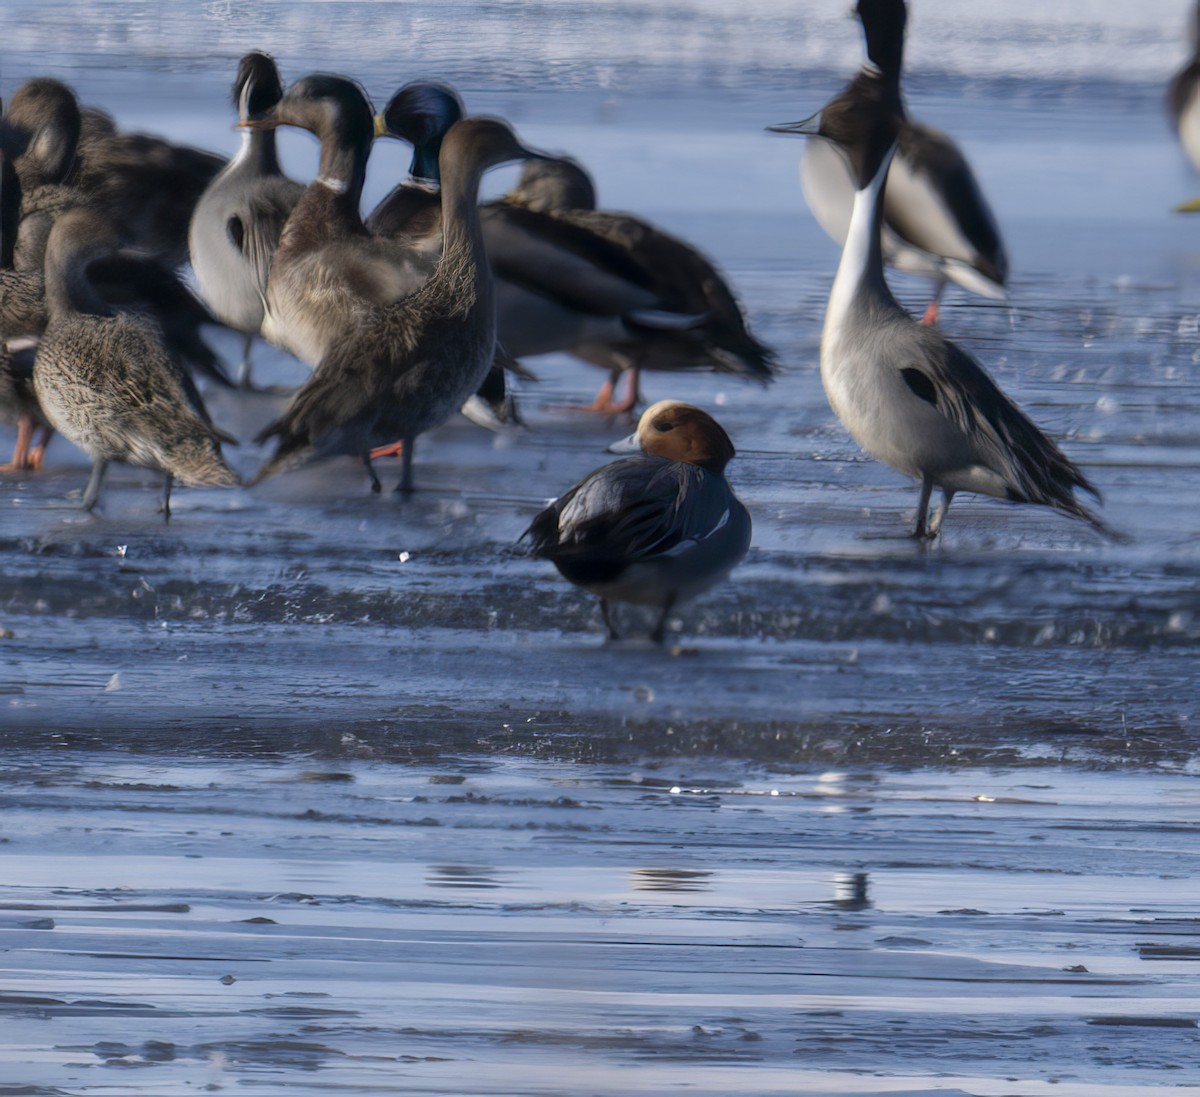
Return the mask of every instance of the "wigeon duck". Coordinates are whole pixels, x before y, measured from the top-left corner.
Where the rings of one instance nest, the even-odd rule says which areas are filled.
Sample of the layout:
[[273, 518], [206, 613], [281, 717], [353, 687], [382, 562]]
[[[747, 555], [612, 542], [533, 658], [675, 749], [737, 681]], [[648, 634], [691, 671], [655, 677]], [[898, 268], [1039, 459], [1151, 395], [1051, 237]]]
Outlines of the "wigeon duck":
[[[841, 120], [858, 182], [849, 229], [828, 304], [821, 343], [820, 364], [823, 384], [832, 408], [859, 444], [875, 458], [922, 483], [914, 536], [922, 540], [937, 537], [956, 491], [977, 492], [1012, 501], [1049, 506], [1104, 530], [1103, 524], [1074, 497], [1076, 487], [1098, 495], [1086, 476], [1002, 391], [974, 358], [946, 338], [936, 327], [915, 322], [893, 298], [884, 277], [881, 241], [885, 183], [903, 117], [896, 73], [883, 71], [860, 76], [858, 93]], [[933, 488], [942, 489], [943, 501], [931, 524], [926, 518]]]
[[[251, 387], [250, 347], [262, 327], [270, 265], [286, 220], [304, 192], [304, 185], [284, 176], [277, 155], [275, 130], [242, 128], [241, 148], [204, 191], [192, 217], [188, 234], [191, 261], [200, 293], [218, 319], [244, 336], [244, 352], [238, 380], [243, 387]], [[283, 87], [273, 58], [254, 50], [241, 58], [233, 87], [233, 101], [241, 124], [271, 108], [283, 97]]]
[[[883, 250], [885, 261], [899, 270], [934, 280], [935, 294], [923, 320], [935, 324], [945, 283], [952, 281], [971, 292], [998, 300], [1006, 296], [1008, 261], [997, 222], [964, 155], [948, 135], [906, 117], [902, 102], [899, 143], [890, 172], [884, 211]], [[843, 133], [845, 116], [862, 109], [872, 96], [868, 83], [879, 75], [900, 84], [907, 10], [904, 0], [859, 0], [856, 9], [865, 29], [868, 62], [858, 76], [816, 116], [805, 121], [770, 127], [773, 132], [796, 133], [818, 138], [807, 142], [800, 166], [802, 188], [812, 213], [825, 232], [838, 243], [845, 243], [857, 184]]]
[[[273, 265], [268, 290], [268, 323], [285, 297], [293, 317], [304, 308], [324, 310], [319, 301], [297, 308], [296, 273], [313, 253], [335, 253], [324, 269], [325, 299], [335, 298], [336, 332], [309, 381], [298, 391], [281, 417], [260, 434], [259, 441], [278, 436], [278, 448], [257, 479], [331, 454], [359, 454], [371, 474], [373, 491], [380, 485], [371, 467], [371, 451], [399, 438], [403, 444], [402, 491], [411, 492], [413, 446], [416, 436], [443, 423], [479, 388], [497, 355], [492, 281], [479, 226], [478, 187], [485, 169], [508, 161], [539, 155], [523, 147], [506, 124], [496, 119], [466, 119], [452, 127], [443, 140], [440, 156], [442, 249], [432, 272], [415, 291], [404, 294], [399, 270], [385, 256], [397, 246], [367, 235], [357, 211], [367, 156], [374, 133], [373, 113], [360, 88], [344, 78], [318, 74], [300, 80], [258, 125], [294, 124], [320, 133], [322, 141], [320, 172], [288, 219]], [[289, 283], [286, 291], [277, 287], [279, 278]], [[316, 318], [328, 325], [329, 315]]]
[[[516, 358], [563, 350], [609, 371], [610, 379], [591, 409], [608, 414], [630, 410], [640, 399], [636, 381], [641, 370], [717, 370], [765, 381], [773, 377], [773, 354], [750, 336], [733, 294], [711, 263], [691, 247], [631, 215], [594, 210], [595, 187], [574, 161], [528, 162], [516, 199], [487, 203], [482, 212], [484, 239], [496, 282], [498, 335], [503, 347]], [[377, 121], [379, 133], [411, 140], [415, 149], [411, 180], [388, 195], [367, 223], [409, 241], [436, 241], [436, 177], [428, 150], [462, 112], [461, 99], [444, 85], [414, 84], [400, 90]], [[558, 201], [528, 201], [534, 178], [553, 178]], [[615, 380], [626, 370], [630, 375], [630, 397], [618, 405], [611, 400]], [[557, 181], [568, 172], [574, 175], [567, 185]]]
[[640, 450], [642, 455], [622, 458], [595, 470], [540, 513], [527, 529], [534, 555], [550, 560], [567, 580], [598, 596], [609, 640], [620, 639], [610, 613], [611, 600], [655, 607], [661, 611], [651, 638], [661, 644], [669, 614], [679, 602], [695, 597], [724, 579], [746, 554], [751, 540], [751, 518], [725, 479], [725, 467], [736, 452], [726, 432], [706, 411], [678, 401], [661, 401], [644, 410], [635, 433], [609, 449], [614, 452]]
[[49, 423], [90, 456], [94, 467], [82, 501], [89, 511], [95, 507], [108, 463], [119, 461], [164, 472], [165, 480], [162, 511], [169, 521], [171, 489], [174, 479], [188, 485], [234, 486], [240, 481], [221, 456], [221, 441], [235, 441], [213, 425], [194, 385], [164, 346], [158, 329], [151, 322], [126, 314], [113, 314], [87, 276], [90, 261], [113, 251], [118, 242], [114, 228], [96, 212], [81, 207], [58, 217], [51, 232], [45, 258], [48, 325], [39, 342], [33, 368], [33, 386], [42, 411]]

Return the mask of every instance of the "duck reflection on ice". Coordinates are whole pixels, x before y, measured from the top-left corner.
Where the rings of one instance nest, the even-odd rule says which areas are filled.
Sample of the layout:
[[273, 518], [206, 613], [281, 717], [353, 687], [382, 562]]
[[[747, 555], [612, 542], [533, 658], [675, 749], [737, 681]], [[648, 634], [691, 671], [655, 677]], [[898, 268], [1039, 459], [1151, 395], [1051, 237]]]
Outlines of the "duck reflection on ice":
[[633, 890], [680, 892], [695, 892], [711, 890], [709, 880], [715, 873], [703, 870], [691, 870], [668, 868], [636, 868], [630, 871]]
[[505, 886], [506, 882], [500, 875], [497, 869], [491, 866], [449, 864], [451, 865], [428, 865], [425, 883], [430, 887], [443, 888], [476, 889], [492, 889]]
[[869, 909], [873, 904], [868, 896], [869, 874], [864, 872], [855, 872], [851, 873], [839, 873], [834, 880], [834, 897], [828, 904], [844, 910], [855, 911]]

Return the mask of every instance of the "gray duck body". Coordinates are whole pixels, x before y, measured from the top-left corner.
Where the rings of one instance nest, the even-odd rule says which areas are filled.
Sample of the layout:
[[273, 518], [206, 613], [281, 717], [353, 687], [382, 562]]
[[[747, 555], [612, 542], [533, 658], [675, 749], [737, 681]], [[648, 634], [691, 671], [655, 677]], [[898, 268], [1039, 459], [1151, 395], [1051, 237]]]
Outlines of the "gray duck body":
[[[206, 188], [193, 213], [189, 229], [190, 258], [201, 294], [219, 320], [248, 336], [257, 335], [262, 327], [270, 266], [285, 223], [304, 192], [304, 185], [285, 177], [279, 163], [274, 130], [243, 129], [240, 149]], [[283, 93], [277, 68], [271, 56], [255, 51], [241, 58], [233, 88], [233, 100], [241, 124], [276, 105]]]
[[[847, 237], [830, 296], [821, 340], [821, 376], [831, 407], [858, 443], [876, 459], [922, 482], [916, 536], [935, 536], [956, 491], [973, 491], [1012, 501], [1043, 504], [1083, 519], [1102, 531], [1104, 525], [1073, 497], [1076, 487], [1097, 494], [1084, 475], [998, 387], [981, 365], [934, 327], [916, 323], [894, 299], [884, 278], [881, 237], [884, 191], [900, 118], [898, 85], [883, 75], [863, 86], [871, 93], [854, 116], [859, 140], [853, 151], [861, 187], [856, 194]], [[925, 522], [929, 495], [935, 486], [944, 490], [943, 506], [929, 531]]]

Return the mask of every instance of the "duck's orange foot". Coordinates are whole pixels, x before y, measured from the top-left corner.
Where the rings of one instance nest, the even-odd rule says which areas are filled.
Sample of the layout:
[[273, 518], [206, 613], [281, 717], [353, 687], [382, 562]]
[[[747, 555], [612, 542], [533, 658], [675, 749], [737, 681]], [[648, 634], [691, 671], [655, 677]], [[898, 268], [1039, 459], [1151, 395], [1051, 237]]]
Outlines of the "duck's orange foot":
[[370, 453], [370, 459], [372, 460], [384, 457], [401, 457], [403, 453], [404, 445], [402, 441], [398, 441], [391, 444], [373, 449]]
[[928, 306], [919, 323], [928, 326], [936, 326], [938, 322], [940, 311], [939, 302], [935, 300]]
[[45, 445], [34, 445], [29, 452], [26, 466], [29, 470], [36, 471], [41, 469], [43, 465], [46, 447]]

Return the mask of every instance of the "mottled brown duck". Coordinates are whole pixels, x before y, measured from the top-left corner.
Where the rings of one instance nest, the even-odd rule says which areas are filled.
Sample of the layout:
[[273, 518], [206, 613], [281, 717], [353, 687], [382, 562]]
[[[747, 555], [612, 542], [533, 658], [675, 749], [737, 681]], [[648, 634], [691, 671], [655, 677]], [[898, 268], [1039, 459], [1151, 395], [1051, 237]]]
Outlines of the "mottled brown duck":
[[235, 441], [214, 426], [193, 383], [165, 347], [158, 328], [146, 319], [113, 311], [96, 292], [86, 270], [91, 262], [114, 252], [119, 241], [113, 226], [93, 211], [81, 208], [62, 215], [51, 230], [46, 257], [46, 297], [49, 322], [38, 346], [33, 371], [34, 389], [43, 413], [52, 426], [89, 455], [94, 465], [82, 502], [89, 511], [95, 507], [107, 467], [114, 460], [163, 472], [165, 478], [162, 511], [169, 521], [171, 488], [175, 479], [186, 485], [233, 486], [240, 480], [221, 455], [221, 441]]

